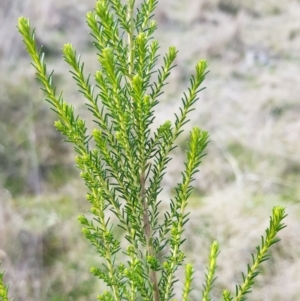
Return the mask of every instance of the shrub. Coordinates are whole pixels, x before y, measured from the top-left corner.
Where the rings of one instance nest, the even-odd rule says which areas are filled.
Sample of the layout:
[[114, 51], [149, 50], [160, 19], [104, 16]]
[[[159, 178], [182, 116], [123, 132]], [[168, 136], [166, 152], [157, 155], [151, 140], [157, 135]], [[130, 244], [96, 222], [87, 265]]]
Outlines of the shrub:
[[[95, 9], [87, 14], [87, 21], [94, 39], [93, 43], [98, 52], [97, 56], [100, 66], [95, 75], [96, 86], [91, 85], [89, 76], [84, 75], [84, 66], [72, 45], [66, 44], [63, 48], [64, 59], [70, 65], [72, 74], [81, 92], [87, 100], [87, 107], [94, 116], [95, 127], [90, 135], [85, 121], [75, 114], [72, 106], [65, 102], [62, 93], [58, 93], [52, 83], [52, 73], [48, 75], [42, 51], [37, 49], [34, 31], [30, 28], [29, 20], [23, 17], [19, 19], [18, 27], [36, 70], [36, 75], [54, 112], [58, 115], [59, 121], [55, 122], [55, 127], [66, 137], [66, 141], [72, 143], [77, 154], [76, 163], [88, 189], [87, 199], [91, 204], [92, 220], [83, 215], [78, 218], [83, 227], [82, 232], [95, 248], [105, 264], [91, 268], [91, 273], [102, 280], [109, 289], [98, 296], [98, 300], [143, 300], [166, 301], [174, 297], [174, 285], [178, 280], [174, 272], [185, 263], [185, 254], [182, 250], [184, 226], [188, 221], [188, 213], [186, 209], [193, 188], [191, 184], [201, 162], [208, 139], [208, 133], [196, 127], [191, 130], [186, 152], [186, 162], [181, 181], [175, 187], [175, 196], [170, 200], [168, 212], [161, 212], [159, 195], [162, 190], [162, 182], [167, 166], [170, 161], [170, 152], [176, 147], [175, 140], [183, 131], [183, 127], [188, 121], [188, 115], [193, 109], [203, 82], [207, 73], [207, 62], [200, 59], [195, 68], [195, 74], [191, 76], [188, 91], [183, 94], [181, 106], [176, 114], [174, 123], [168, 120], [153, 131], [151, 127], [155, 118], [155, 107], [173, 67], [177, 52], [176, 47], [170, 47], [164, 58], [163, 66], [157, 69], [159, 43], [152, 38], [157, 26], [152, 17], [157, 4], [157, 0], [146, 0], [135, 11], [135, 0], [129, 0], [123, 3], [119, 0], [98, 0]], [[234, 298], [229, 290], [223, 290], [223, 300], [245, 300], [253, 285], [261, 263], [269, 258], [268, 249], [279, 240], [276, 235], [285, 225], [281, 222], [286, 215], [284, 207], [275, 207], [270, 218], [270, 224], [248, 267], [241, 284], [236, 286]], [[202, 301], [211, 300], [210, 294], [215, 278], [217, 256], [219, 252], [219, 245], [215, 240], [211, 245], [205, 283], [203, 284]], [[188, 300], [194, 271], [193, 266], [188, 263], [185, 267], [185, 276], [181, 300]], [[117, 236], [116, 226], [124, 230], [126, 242], [122, 242]], [[7, 290], [3, 284], [1, 275], [0, 280], [2, 298], [7, 301]], [[113, 225], [107, 211], [112, 212], [117, 219], [117, 224]]]

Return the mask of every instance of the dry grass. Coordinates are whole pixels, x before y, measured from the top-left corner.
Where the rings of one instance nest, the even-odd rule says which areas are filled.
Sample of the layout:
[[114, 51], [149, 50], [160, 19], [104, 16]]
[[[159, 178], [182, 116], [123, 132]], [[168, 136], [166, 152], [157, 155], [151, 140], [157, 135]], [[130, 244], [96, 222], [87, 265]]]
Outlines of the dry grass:
[[[189, 257], [195, 264], [197, 270], [193, 297], [196, 301], [203, 278], [209, 245], [214, 238], [220, 242], [221, 250], [215, 300], [225, 286], [233, 289], [235, 283], [241, 281], [240, 272], [244, 271], [254, 249], [267, 225], [272, 206], [278, 204], [286, 206], [289, 216], [286, 221], [289, 227], [280, 234], [282, 242], [273, 248], [271, 261], [264, 265], [263, 273], [249, 300], [264, 301], [273, 300], [296, 301], [300, 295], [300, 241], [299, 237], [300, 227], [300, 159], [299, 148], [300, 126], [299, 78], [300, 70], [300, 1], [281, 1], [195, 0], [185, 1], [161, 0], [156, 15], [159, 26], [157, 36], [163, 52], [172, 44], [180, 50], [177, 65], [157, 114], [157, 125], [179, 107], [179, 94], [187, 85], [188, 77], [198, 59], [207, 58], [211, 69], [205, 84], [208, 89], [203, 92], [191, 119], [193, 123], [209, 131], [211, 142], [195, 185], [196, 193], [191, 201], [192, 215], [187, 229]], [[58, 51], [65, 42], [73, 42], [82, 54], [88, 70], [94, 71], [94, 61], [90, 59], [92, 51], [89, 45], [88, 30], [84, 23], [84, 13], [92, 8], [94, 1], [64, 1], [2, 0], [0, 4], [0, 45], [1, 87], [0, 106], [7, 109], [0, 122], [0, 162], [1, 166], [0, 185], [0, 257], [7, 272], [7, 279], [11, 284], [11, 294], [17, 300], [92, 300], [97, 292], [97, 283], [89, 281], [88, 268], [95, 260], [93, 253], [81, 238], [76, 216], [88, 208], [84, 201], [84, 189], [72, 171], [59, 178], [65, 168], [70, 168], [73, 156], [68, 148], [61, 146], [51, 128], [52, 114], [44, 113], [43, 120], [34, 117], [46, 110], [47, 105], [36, 108], [42, 94], [35, 94], [36, 87], [29, 87], [33, 73], [15, 27], [19, 15], [28, 16], [36, 27], [39, 43], [44, 44], [52, 68], [57, 70], [56, 81], [80, 112], [84, 102], [75, 92], [75, 84], [65, 79], [67, 75]], [[30, 172], [36, 167], [38, 186], [33, 197], [24, 186], [17, 195], [12, 185], [8, 190], [5, 179], [13, 170], [2, 166], [12, 166], [27, 187]], [[179, 149], [175, 154], [165, 181], [166, 187], [163, 199], [167, 201], [176, 180], [183, 154]], [[24, 97], [30, 102], [30, 94], [34, 104], [32, 108], [21, 104]], [[18, 144], [12, 144], [10, 134], [14, 128], [14, 136]], [[52, 162], [43, 174], [43, 162]], [[86, 298], [88, 289], [95, 289], [95, 293]], [[19, 122], [24, 126], [17, 130], [13, 127]], [[184, 141], [180, 140], [180, 150], [184, 149]], [[64, 166], [56, 172], [56, 166]], [[51, 184], [51, 179], [59, 183]]]

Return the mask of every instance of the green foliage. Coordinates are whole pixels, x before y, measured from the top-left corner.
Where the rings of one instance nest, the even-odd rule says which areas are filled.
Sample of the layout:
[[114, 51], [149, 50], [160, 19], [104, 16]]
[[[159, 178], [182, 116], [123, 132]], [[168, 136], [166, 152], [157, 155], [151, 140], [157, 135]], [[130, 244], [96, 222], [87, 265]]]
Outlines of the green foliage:
[[254, 283], [254, 279], [259, 273], [258, 266], [263, 262], [269, 259], [270, 255], [268, 253], [269, 248], [274, 244], [280, 240], [276, 237], [277, 233], [282, 229], [286, 227], [281, 221], [286, 217], [285, 210], [283, 207], [278, 206], [278, 207], [273, 208], [272, 217], [271, 215], [269, 226], [265, 231], [266, 233], [266, 237], [261, 236], [261, 246], [257, 246], [257, 253], [255, 257], [252, 253], [252, 265], [247, 264], [247, 273], [246, 277], [242, 272], [243, 281], [243, 285], [236, 285], [236, 301], [242, 301], [246, 300], [246, 294], [250, 292], [252, 287]]
[[[142, 300], [167, 301], [174, 297], [174, 285], [178, 280], [174, 273], [184, 264], [185, 255], [182, 250], [184, 226], [188, 221], [187, 203], [193, 188], [191, 184], [201, 162], [208, 139], [208, 133], [196, 127], [191, 130], [181, 181], [175, 187], [175, 195], [170, 201], [169, 210], [161, 214], [159, 195], [162, 189], [162, 182], [167, 166], [170, 161], [170, 152], [176, 147], [175, 140], [183, 131], [183, 127], [188, 121], [188, 114], [192, 111], [207, 72], [207, 63], [203, 59], [196, 64], [195, 75], [191, 76], [188, 91], [183, 94], [181, 105], [173, 123], [168, 120], [153, 131], [151, 127], [155, 118], [155, 108], [174, 63], [177, 53], [176, 47], [170, 47], [164, 58], [163, 66], [157, 69], [159, 43], [152, 38], [157, 25], [152, 19], [157, 0], [145, 0], [139, 9], [135, 10], [135, 0], [129, 0], [123, 3], [119, 0], [98, 0], [94, 11], [87, 14], [87, 23], [94, 39], [93, 43], [98, 52], [99, 68], [94, 77], [97, 86], [91, 84], [90, 76], [84, 75], [84, 66], [72, 45], [66, 44], [63, 48], [63, 57], [70, 67], [74, 79], [87, 101], [86, 105], [93, 115], [96, 126], [89, 135], [85, 120], [75, 115], [73, 107], [64, 100], [62, 93], [57, 93], [52, 81], [53, 72], [48, 75], [43, 53], [37, 49], [34, 32], [31, 28], [28, 19], [20, 17], [18, 27], [30, 56], [38, 78], [46, 95], [46, 99], [60, 119], [54, 125], [73, 145], [77, 153], [76, 162], [88, 190], [87, 199], [91, 205], [92, 220], [81, 214], [78, 219], [83, 226], [82, 232], [105, 261], [102, 266], [91, 267], [91, 273], [103, 281], [109, 289], [98, 296], [98, 300], [106, 301], [111, 300]], [[243, 277], [243, 284], [237, 285], [235, 300], [245, 300], [245, 296], [250, 290], [258, 273], [259, 265], [268, 258], [268, 251], [271, 245], [278, 241], [276, 235], [284, 226], [281, 222], [285, 216], [284, 207], [275, 207], [268, 228], [251, 266], [248, 265], [247, 275]], [[211, 247], [206, 277], [202, 295], [202, 301], [211, 300], [210, 293], [215, 280], [216, 264], [219, 247], [218, 242], [213, 242]], [[182, 300], [188, 301], [194, 271], [192, 264], [186, 264]], [[116, 236], [116, 226], [124, 230], [126, 242], [122, 241]], [[113, 212], [117, 219], [117, 224], [113, 225], [107, 211]], [[224, 300], [234, 300], [229, 291], [225, 290], [223, 294]], [[161, 256], [163, 249], [166, 256]]]
[[253, 285], [255, 277], [259, 274], [259, 265], [263, 262], [269, 259], [270, 255], [268, 253], [270, 247], [279, 241], [279, 239], [275, 237], [279, 231], [286, 227], [282, 222], [282, 221], [286, 216], [284, 207], [278, 206], [273, 208], [272, 217], [271, 215], [270, 220], [269, 227], [265, 231], [266, 233], [266, 237], [261, 236], [261, 246], [256, 247], [257, 251], [256, 256], [252, 254], [252, 265], [248, 264], [247, 267], [247, 273], [246, 277], [242, 272], [243, 283], [240, 285], [236, 285], [236, 294], [235, 298], [231, 297], [231, 293], [227, 290], [224, 291], [223, 294], [224, 301], [229, 301], [233, 300], [238, 301], [242, 301], [246, 300], [246, 294], [250, 293]]
[[[3, 279], [4, 275], [4, 272], [3, 272], [1, 273], [0, 274], [0, 301], [6, 301], [10, 300], [8, 298], [8, 286], [4, 285]], [[1, 265], [1, 261], [0, 263]]]
[[206, 282], [204, 285], [204, 289], [202, 295], [202, 300], [205, 301], [209, 301], [211, 300], [210, 296], [210, 292], [213, 286], [214, 281], [216, 280], [215, 276], [215, 272], [217, 267], [216, 262], [217, 257], [219, 253], [219, 246], [217, 242], [215, 241], [214, 241], [211, 246], [211, 248], [209, 256], [209, 265], [207, 269], [206, 278]]

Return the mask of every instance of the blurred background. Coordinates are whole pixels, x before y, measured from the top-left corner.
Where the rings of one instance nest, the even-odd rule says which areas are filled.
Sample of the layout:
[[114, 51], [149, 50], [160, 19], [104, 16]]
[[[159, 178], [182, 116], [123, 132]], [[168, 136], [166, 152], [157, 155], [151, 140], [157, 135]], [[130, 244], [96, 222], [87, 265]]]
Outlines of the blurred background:
[[[221, 251], [219, 256], [216, 286], [212, 297], [218, 300], [224, 288], [234, 290], [235, 283], [241, 283], [241, 272], [246, 272], [246, 266], [269, 222], [273, 205], [285, 205], [288, 215], [285, 221], [288, 227], [278, 234], [283, 241], [273, 247], [271, 260], [264, 264], [254, 289], [248, 300], [263, 301], [274, 300], [295, 301], [300, 299], [300, 59], [300, 1], [252, 0], [161, 0], [156, 11], [158, 29], [155, 35], [161, 45], [161, 54], [165, 53], [170, 45], [175, 45], [179, 51], [176, 70], [174, 69], [157, 110], [155, 125], [161, 124], [166, 118], [174, 120], [174, 112], [178, 112], [182, 92], [187, 88], [190, 75], [199, 59], [208, 59], [210, 73], [205, 82], [207, 89], [199, 94], [199, 100], [184, 133], [178, 141], [179, 147], [173, 152], [161, 198], [166, 206], [176, 184], [180, 177], [189, 130], [196, 125], [210, 132], [210, 143], [195, 182], [195, 191], [191, 197], [189, 209], [192, 211], [186, 232], [187, 240], [185, 247], [188, 261], [193, 262], [196, 270], [192, 300], [199, 300], [210, 243], [215, 239], [220, 243]], [[102, 284], [89, 273], [89, 269], [97, 260], [97, 256], [81, 233], [76, 217], [90, 209], [85, 197], [86, 190], [74, 165], [74, 155], [71, 145], [62, 142], [62, 136], [52, 127], [56, 117], [44, 100], [28, 57], [16, 28], [17, 18], [22, 15], [30, 18], [32, 26], [37, 28], [36, 40], [43, 45], [49, 70], [55, 69], [54, 82], [64, 93], [66, 100], [74, 105], [77, 113], [91, 119], [85, 108], [83, 96], [79, 94], [61, 54], [62, 45], [69, 42], [74, 44], [85, 63], [86, 72], [94, 72], [98, 66], [85, 18], [85, 13], [93, 8], [94, 0], [37, 1], [33, 0], [1, 0], [0, 5], [0, 252], [1, 269], [6, 269], [6, 282], [10, 284], [10, 294], [16, 301], [41, 300], [50, 301], [95, 300]]]

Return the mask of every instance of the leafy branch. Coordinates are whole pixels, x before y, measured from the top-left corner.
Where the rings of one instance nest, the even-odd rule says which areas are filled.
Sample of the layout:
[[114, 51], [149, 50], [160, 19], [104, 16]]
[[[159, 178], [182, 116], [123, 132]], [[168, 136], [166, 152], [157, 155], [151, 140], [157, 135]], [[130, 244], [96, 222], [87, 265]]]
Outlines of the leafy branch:
[[259, 265], [270, 258], [269, 249], [273, 244], [277, 243], [280, 239], [276, 237], [279, 231], [287, 226], [281, 222], [287, 216], [285, 212], [285, 207], [278, 206], [273, 208], [272, 215], [270, 219], [269, 227], [265, 231], [267, 236], [261, 238], [261, 245], [256, 247], [257, 252], [256, 255], [252, 255], [252, 264], [247, 264], [247, 273], [246, 277], [242, 272], [243, 283], [240, 285], [236, 285], [236, 294], [235, 298], [231, 297], [231, 293], [226, 289], [223, 293], [223, 297], [225, 301], [230, 301], [234, 299], [236, 301], [242, 301], [246, 300], [246, 295], [251, 292], [251, 289], [254, 284], [254, 279], [259, 273]]
[[[155, 119], [155, 109], [174, 64], [177, 54], [176, 48], [172, 46], [164, 56], [162, 67], [157, 67], [159, 43], [152, 36], [158, 26], [152, 18], [158, 1], [154, 0], [144, 0], [140, 7], [136, 9], [135, 0], [98, 0], [93, 11], [87, 13], [86, 17], [97, 53], [99, 67], [93, 78], [95, 85], [91, 84], [91, 76], [85, 74], [84, 65], [71, 44], [64, 44], [63, 55], [65, 61], [71, 68], [70, 73], [87, 102], [86, 107], [93, 115], [95, 128], [89, 134], [85, 121], [74, 113], [74, 108], [64, 100], [62, 92], [58, 94], [52, 82], [53, 72], [48, 74], [42, 50], [37, 48], [35, 37], [35, 31], [31, 29], [29, 19], [21, 17], [18, 22], [18, 28], [36, 71], [36, 76], [40, 83], [48, 101], [59, 119], [55, 124], [56, 129], [64, 135], [66, 141], [72, 143], [77, 154], [76, 163], [88, 190], [87, 199], [91, 205], [92, 220], [82, 215], [77, 218], [83, 227], [82, 231], [104, 261], [103, 266], [91, 268], [91, 273], [103, 281], [109, 289], [98, 296], [98, 300], [105, 301], [137, 300], [158, 301], [167, 301], [174, 297], [174, 287], [178, 280], [174, 273], [184, 264], [186, 255], [182, 250], [184, 227], [188, 220], [189, 214], [186, 210], [193, 188], [192, 183], [197, 172], [208, 143], [208, 133], [195, 126], [191, 131], [181, 180], [175, 187], [175, 195], [170, 201], [169, 210], [161, 213], [159, 195], [162, 190], [162, 183], [170, 158], [170, 153], [176, 146], [176, 139], [183, 133], [183, 127], [189, 120], [189, 113], [194, 109], [203, 82], [207, 74], [207, 62], [201, 59], [195, 66], [195, 74], [191, 76], [187, 92], [183, 93], [182, 102], [174, 122], [167, 120], [153, 132], [151, 127]], [[286, 226], [282, 222], [286, 215], [284, 207], [275, 207], [266, 234], [257, 250], [256, 256], [252, 256], [252, 265], [248, 265], [247, 275], [243, 275], [243, 284], [236, 286], [236, 301], [245, 300], [253, 285], [261, 263], [269, 258], [268, 251], [271, 246], [278, 241], [276, 234]], [[219, 246], [217, 242], [213, 242], [210, 249], [209, 260], [202, 296], [202, 301], [211, 301], [210, 294], [216, 279], [217, 257], [219, 253]], [[182, 300], [188, 301], [191, 290], [194, 270], [192, 264], [186, 264]], [[0, 292], [7, 301], [7, 288], [3, 284], [3, 274], [0, 274]], [[117, 238], [115, 230], [117, 226], [124, 231], [124, 241]], [[229, 291], [225, 290], [222, 295], [225, 301], [234, 300]], [[107, 215], [109, 209], [116, 217], [115, 225]], [[161, 257], [161, 251], [165, 251], [166, 256]]]

